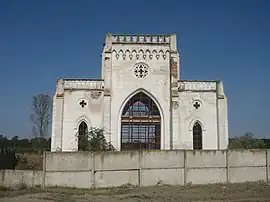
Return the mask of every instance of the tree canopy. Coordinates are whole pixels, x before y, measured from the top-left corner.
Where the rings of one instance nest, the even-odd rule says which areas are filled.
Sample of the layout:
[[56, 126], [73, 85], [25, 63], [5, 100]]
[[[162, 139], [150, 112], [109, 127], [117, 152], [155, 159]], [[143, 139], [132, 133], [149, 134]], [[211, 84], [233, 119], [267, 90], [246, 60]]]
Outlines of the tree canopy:
[[270, 139], [262, 139], [254, 138], [254, 135], [250, 132], [248, 132], [242, 136], [238, 137], [231, 138], [229, 141], [229, 149], [261, 149], [270, 148]]
[[[48, 151], [50, 150], [51, 138], [45, 139], [47, 138], [40, 138], [34, 137], [30, 139], [26, 138], [22, 138], [21, 140], [18, 136], [15, 136], [11, 138], [7, 138], [6, 136], [0, 135], [0, 149], [2, 149], [7, 148], [14, 149], [18, 152], [36, 152], [40, 150], [44, 150]], [[39, 148], [36, 147], [37, 143], [41, 144]]]

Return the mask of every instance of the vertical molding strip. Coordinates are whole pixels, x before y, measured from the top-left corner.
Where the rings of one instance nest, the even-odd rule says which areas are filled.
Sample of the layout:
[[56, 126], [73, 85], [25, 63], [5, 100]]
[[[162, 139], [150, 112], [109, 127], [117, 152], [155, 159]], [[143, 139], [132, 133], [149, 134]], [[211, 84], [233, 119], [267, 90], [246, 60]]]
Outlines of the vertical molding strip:
[[91, 169], [91, 174], [92, 186], [91, 184], [92, 187], [90, 188], [95, 188], [96, 187], [95, 180], [95, 154], [93, 151], [91, 154], [91, 161], [92, 159], [91, 164], [92, 164]]
[[228, 155], [229, 150], [228, 149], [224, 151], [226, 151], [226, 181], [228, 185], [230, 183], [229, 174], [229, 165], [228, 158], [229, 160]]
[[268, 154], [268, 149], [266, 149], [266, 183], [269, 184], [269, 171], [270, 167], [269, 166], [268, 158], [269, 152]]
[[187, 150], [184, 150], [184, 185], [187, 185]]
[[217, 150], [220, 150], [220, 123], [219, 118], [220, 120], [219, 113], [219, 105], [218, 90], [218, 84], [216, 81], [216, 111], [217, 117], [216, 115], [217, 119]]
[[44, 151], [43, 154], [43, 164], [42, 179], [42, 189], [45, 189], [46, 182], [45, 184], [46, 176], [46, 151]]
[[140, 150], [139, 153], [139, 163], [138, 178], [138, 182], [139, 186], [142, 186], [142, 160], [143, 156], [142, 152], [144, 152]]

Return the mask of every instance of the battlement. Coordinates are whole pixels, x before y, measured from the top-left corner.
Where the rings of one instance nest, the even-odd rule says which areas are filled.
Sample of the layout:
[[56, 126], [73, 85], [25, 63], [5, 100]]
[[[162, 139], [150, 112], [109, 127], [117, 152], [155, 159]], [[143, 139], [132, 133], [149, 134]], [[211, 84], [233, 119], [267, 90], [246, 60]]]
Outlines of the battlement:
[[107, 47], [111, 47], [111, 45], [116, 44], [129, 44], [152, 45], [165, 45], [170, 47], [171, 51], [177, 51], [176, 45], [177, 47], [176, 40], [176, 35], [174, 34], [159, 35], [143, 34], [122, 34], [118, 35], [116, 34], [112, 34], [108, 33], [106, 36], [106, 43]]
[[112, 43], [146, 43], [163, 44], [169, 44], [170, 42], [170, 35], [112, 35]]

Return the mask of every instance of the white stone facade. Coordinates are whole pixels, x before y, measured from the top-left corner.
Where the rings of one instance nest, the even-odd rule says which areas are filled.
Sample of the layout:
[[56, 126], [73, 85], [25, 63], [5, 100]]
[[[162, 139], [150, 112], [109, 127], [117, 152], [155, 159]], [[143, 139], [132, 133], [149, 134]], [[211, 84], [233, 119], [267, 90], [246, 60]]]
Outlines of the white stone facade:
[[[100, 80], [82, 79], [58, 79], [53, 104], [53, 114], [52, 137], [51, 151], [78, 151], [78, 143], [76, 135], [78, 131], [79, 124], [83, 121], [90, 127], [100, 127], [105, 129], [105, 134], [106, 138], [117, 150], [121, 150], [121, 116], [124, 106], [132, 96], [139, 92], [142, 92], [149, 96], [156, 104], [159, 110], [161, 118], [160, 127], [160, 149], [193, 149], [193, 127], [196, 122], [200, 124], [202, 131], [202, 149], [209, 150], [226, 149], [228, 144], [228, 130], [227, 99], [224, 93], [223, 87], [223, 83], [219, 81], [188, 81], [180, 80], [180, 60], [176, 45], [176, 35], [151, 36], [143, 35], [115, 35], [107, 34], [102, 55], [102, 77]], [[80, 105], [81, 100], [87, 104], [83, 107]]]

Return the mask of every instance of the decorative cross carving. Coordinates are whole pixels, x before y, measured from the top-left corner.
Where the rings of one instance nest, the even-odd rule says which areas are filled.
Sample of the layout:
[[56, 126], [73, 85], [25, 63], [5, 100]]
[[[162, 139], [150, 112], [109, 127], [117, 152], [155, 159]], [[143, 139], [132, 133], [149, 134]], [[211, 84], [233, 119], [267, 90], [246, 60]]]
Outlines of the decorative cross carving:
[[194, 107], [197, 109], [201, 106], [200, 105], [198, 102], [195, 102], [193, 106]]
[[87, 104], [83, 99], [79, 104], [83, 107], [87, 105]]
[[141, 75], [143, 75], [144, 71], [145, 70], [141, 69], [138, 71], [140, 74]]

